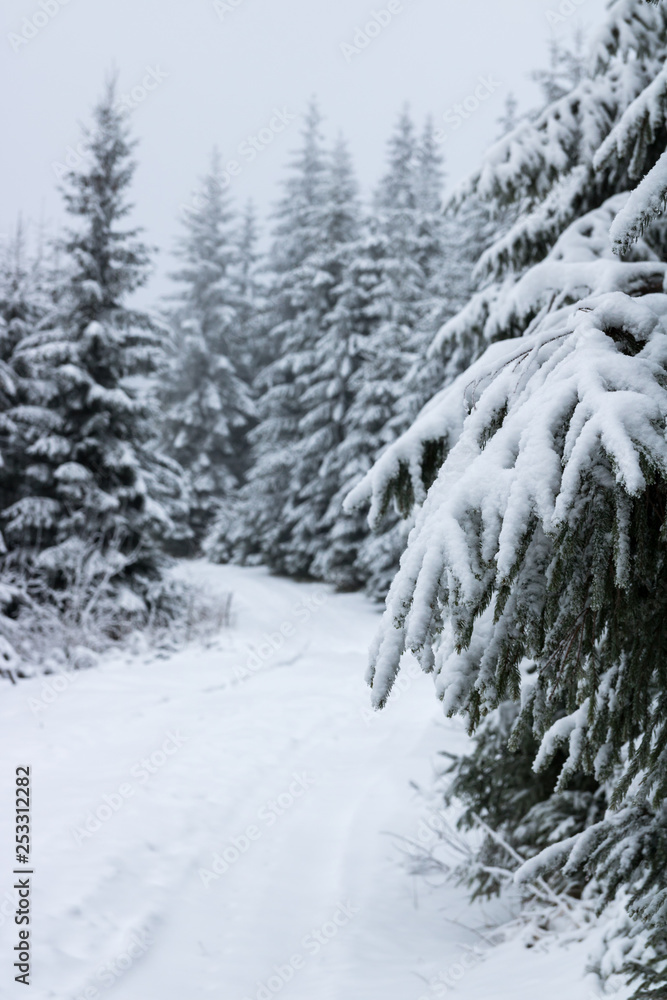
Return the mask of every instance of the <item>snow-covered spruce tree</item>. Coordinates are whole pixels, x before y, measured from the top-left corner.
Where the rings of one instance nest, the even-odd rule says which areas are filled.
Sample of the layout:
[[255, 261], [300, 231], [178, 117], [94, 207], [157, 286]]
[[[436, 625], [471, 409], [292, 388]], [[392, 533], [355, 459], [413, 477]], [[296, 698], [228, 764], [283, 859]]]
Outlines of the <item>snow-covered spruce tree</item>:
[[341, 281], [337, 289], [337, 300], [329, 319], [329, 335], [335, 338], [341, 366], [341, 386], [345, 388], [341, 439], [324, 460], [327, 475], [337, 481], [337, 488], [331, 498], [322, 523], [326, 529], [326, 539], [313, 563], [313, 573], [343, 590], [352, 590], [369, 583], [368, 573], [359, 563], [359, 550], [370, 534], [367, 519], [360, 511], [344, 511], [345, 497], [368, 472], [376, 455], [370, 452], [356, 401], [363, 384], [363, 373], [368, 360], [367, 346], [378, 323], [373, 306], [375, 289], [379, 281], [385, 245], [372, 224], [364, 223], [360, 237], [349, 251], [345, 250], [346, 261]]
[[[250, 391], [254, 406], [252, 424], [256, 421], [256, 392], [255, 381], [259, 374], [269, 363], [267, 326], [270, 322], [265, 288], [261, 278], [263, 262], [257, 248], [258, 230], [254, 206], [248, 202], [236, 236], [236, 248], [233, 272], [237, 287], [236, 318], [235, 328], [240, 338], [235, 347], [236, 371]], [[258, 547], [254, 540], [245, 535], [248, 513], [248, 499], [242, 488], [228, 495], [217, 507], [216, 513], [202, 546], [208, 558], [214, 562], [226, 562], [234, 558], [250, 558], [250, 552], [257, 554]], [[244, 474], [252, 466], [252, 451], [247, 438]]]
[[442, 234], [443, 218], [444, 166], [444, 158], [439, 148], [432, 118], [429, 117], [416, 147], [414, 173], [415, 196], [419, 250], [418, 259], [427, 280], [432, 279], [441, 273], [445, 248]]
[[[380, 241], [379, 274], [370, 309], [376, 320], [373, 340], [369, 344], [365, 369], [360, 373], [359, 405], [352, 411], [348, 439], [344, 445], [352, 469], [353, 447], [365, 454], [368, 466], [372, 463], [381, 450], [410, 425], [423, 405], [446, 380], [444, 359], [428, 350], [438, 329], [461, 308], [474, 290], [473, 268], [488, 242], [488, 214], [470, 199], [457, 211], [445, 216], [442, 204], [444, 180], [443, 160], [431, 120], [427, 120], [421, 139], [417, 140], [407, 113], [402, 116], [390, 148], [390, 170], [377, 196], [380, 207], [374, 229]], [[366, 589], [373, 597], [384, 599], [406, 542], [406, 524], [393, 515], [378, 526], [375, 534], [363, 540], [357, 560], [357, 573], [367, 581]], [[396, 348], [393, 372], [381, 361], [384, 338]], [[403, 211], [393, 212], [394, 187], [404, 189], [396, 204]], [[406, 276], [392, 288], [388, 285], [392, 272]], [[392, 306], [388, 315], [383, 300], [389, 287]], [[401, 309], [406, 310], [402, 323], [397, 322]], [[379, 423], [378, 416], [386, 418], [385, 424]]]
[[[444, 179], [443, 161], [436, 144], [432, 124], [428, 121], [418, 150], [417, 171], [417, 217], [421, 250], [419, 259], [426, 281], [426, 294], [420, 309], [421, 316], [416, 329], [417, 357], [405, 380], [404, 392], [399, 404], [398, 428], [401, 432], [410, 425], [423, 405], [453, 377], [443, 352], [431, 350], [435, 336], [446, 322], [458, 314], [477, 289], [476, 266], [483, 252], [501, 232], [508, 228], [509, 209], [498, 210], [492, 215], [488, 207], [470, 194], [444, 212], [442, 199]], [[513, 113], [511, 103], [506, 114]]]
[[35, 583], [68, 597], [73, 575], [84, 575], [92, 589], [115, 593], [115, 608], [143, 614], [146, 589], [159, 575], [162, 559], [158, 537], [168, 524], [167, 516], [148, 491], [155, 461], [145, 446], [150, 438], [151, 413], [131, 377], [151, 373], [160, 354], [161, 331], [148, 316], [127, 306], [127, 297], [145, 282], [148, 252], [135, 230], [124, 230], [118, 226], [130, 211], [125, 194], [133, 176], [132, 143], [128, 138], [126, 121], [116, 108], [114, 86], [110, 83], [94, 114], [94, 126], [86, 135], [90, 164], [80, 172], [70, 174], [63, 197], [74, 224], [64, 243], [66, 261], [55, 311], [36, 331], [27, 333], [14, 352], [15, 365], [30, 377], [30, 397], [10, 415], [39, 429], [29, 444], [21, 497], [1, 512], [8, 552], [4, 558], [5, 566], [24, 565]]
[[363, 360], [351, 382], [355, 400], [346, 419], [345, 434], [335, 461], [345, 471], [329, 517], [335, 524], [331, 554], [320, 560], [326, 578], [364, 581], [370, 595], [383, 600], [405, 544], [405, 526], [396, 516], [369, 537], [360, 514], [343, 510], [344, 498], [358, 479], [366, 473], [382, 449], [412, 422], [420, 408], [443, 382], [443, 364], [438, 357], [427, 357], [427, 349], [444, 319], [456, 313], [472, 291], [472, 269], [484, 246], [480, 227], [471, 223], [474, 214], [467, 208], [458, 215], [442, 215], [443, 163], [432, 122], [428, 121], [419, 140], [409, 115], [405, 110], [390, 141], [388, 171], [377, 193], [374, 216], [354, 255], [346, 279], [350, 288], [343, 301], [354, 319]]
[[[57, 298], [55, 264], [46, 257], [41, 232], [35, 250], [30, 247], [26, 228], [19, 219], [14, 236], [3, 245], [0, 254], [0, 510], [10, 507], [24, 495], [31, 466], [30, 447], [53, 427], [41, 406], [30, 405], [34, 400], [43, 398], [43, 387], [20, 357], [20, 344], [39, 327]], [[23, 676], [26, 658], [20, 654], [26, 643], [25, 621], [16, 621], [28, 601], [23, 578], [15, 579], [11, 571], [3, 572], [0, 584], [0, 666]], [[8, 550], [0, 533], [0, 551], [4, 557]]]
[[[434, 679], [446, 712], [465, 714], [472, 730], [505, 700], [522, 702], [509, 746], [518, 747], [529, 731], [540, 744], [534, 767], [541, 772], [563, 753], [557, 791], [588, 773], [610, 793], [612, 810], [603, 821], [554, 844], [523, 867], [521, 878], [560, 867], [564, 875], [584, 867], [608, 899], [625, 890], [630, 912], [650, 930], [657, 958], [650, 973], [640, 968], [638, 996], [662, 996], [667, 982], [664, 941], [667, 894], [664, 872], [664, 819], [667, 765], [667, 682], [665, 677], [667, 454], [667, 303], [664, 263], [657, 258], [652, 231], [631, 245], [660, 207], [642, 192], [635, 163], [650, 176], [665, 149], [664, 115], [632, 132], [664, 62], [667, 42], [665, 8], [634, 0], [617, 0], [595, 47], [591, 75], [493, 148], [472, 189], [484, 196], [522, 206], [519, 222], [484, 255], [482, 266], [494, 282], [446, 327], [439, 343], [447, 350], [464, 347], [472, 364], [426, 407], [411, 430], [384, 455], [355, 498], [374, 492], [372, 516], [376, 518], [392, 496], [407, 511], [417, 504], [416, 524], [388, 599], [385, 621], [373, 651], [369, 677], [376, 706], [385, 704], [405, 650], [412, 650]], [[615, 217], [613, 240], [622, 257], [612, 255], [609, 229]]]
[[[454, 759], [442, 786], [447, 804], [458, 798], [465, 806], [459, 824], [467, 829], [477, 825], [477, 816], [493, 832], [485, 834], [476, 852], [461, 867], [460, 876], [470, 885], [475, 896], [497, 892], [517, 866], [507, 846], [527, 859], [565, 831], [572, 835], [603, 816], [606, 799], [604, 792], [592, 777], [579, 773], [573, 776], [566, 790], [554, 794], [555, 783], [563, 762], [560, 757], [536, 777], [531, 770], [538, 744], [528, 731], [512, 752], [506, 745], [518, 709], [509, 701], [489, 713], [475, 734], [470, 753]], [[511, 203], [483, 203], [472, 190], [452, 204], [443, 219], [448, 224], [443, 275], [442, 312], [434, 316], [444, 322], [456, 314], [473, 295], [478, 277], [474, 269], [484, 250], [506, 233], [518, 215], [517, 207]], [[555, 43], [550, 50], [550, 69], [532, 75], [541, 85], [547, 102], [564, 96], [584, 75], [581, 37], [576, 36], [574, 51]], [[473, 358], [451, 357], [441, 350], [427, 350], [426, 357], [418, 360], [413, 378], [421, 377], [432, 390], [429, 397], [452, 381], [458, 367], [464, 368]], [[510, 95], [500, 122], [500, 139], [516, 129], [519, 121], [516, 100]], [[580, 871], [570, 873], [566, 880], [558, 879], [558, 888], [577, 893], [584, 877]]]
[[367, 348], [368, 362], [362, 376], [366, 388], [360, 392], [359, 406], [367, 411], [376, 430], [376, 453], [399, 434], [409, 422], [403, 395], [405, 377], [419, 353], [421, 345], [420, 324], [430, 304], [428, 281], [436, 272], [441, 249], [441, 235], [438, 218], [442, 179], [441, 161], [434, 142], [432, 129], [427, 129], [424, 145], [419, 143], [407, 108], [400, 115], [388, 148], [388, 168], [375, 196], [375, 230], [384, 244], [378, 279], [370, 309], [378, 321]]
[[[52, 301], [46, 291], [41, 256], [31, 257], [28, 250], [26, 228], [20, 219], [14, 236], [4, 244], [0, 258], [0, 362], [2, 369], [0, 404], [1, 419], [0, 510], [6, 509], [21, 498], [26, 488], [25, 476], [31, 465], [29, 448], [52, 426], [52, 418], [47, 417], [41, 407], [30, 405], [41, 398], [43, 391], [42, 380], [37, 380], [18, 354], [18, 349], [25, 339], [43, 322]], [[4, 556], [7, 551], [3, 537], [0, 547]]]
[[[320, 239], [318, 251], [303, 266], [319, 296], [317, 323], [312, 332], [313, 341], [296, 375], [296, 386], [303, 415], [299, 423], [297, 440], [290, 446], [292, 473], [288, 506], [291, 518], [289, 549], [291, 559], [313, 576], [326, 575], [327, 556], [331, 535], [336, 533], [338, 505], [335, 501], [341, 486], [340, 447], [345, 434], [345, 420], [353, 400], [353, 380], [361, 359], [359, 330], [354, 327], [359, 314], [351, 307], [348, 269], [358, 247], [362, 214], [355, 177], [347, 146], [341, 138], [328, 159], [323, 188], [323, 202], [320, 214]], [[358, 586], [351, 557], [348, 568], [338, 563], [334, 583], [345, 589]]]
[[214, 151], [208, 175], [203, 179], [195, 207], [187, 210], [183, 221], [185, 230], [176, 250], [182, 267], [171, 276], [181, 286], [171, 318], [174, 331], [174, 346], [163, 394], [163, 443], [169, 454], [187, 471], [190, 481], [190, 522], [195, 550], [200, 546], [221, 504], [237, 491], [247, 468], [247, 434], [255, 414], [250, 389], [239, 370], [247, 364], [247, 350], [243, 352], [243, 338], [248, 331], [242, 329], [241, 289], [234, 271], [237, 255], [235, 222], [224, 187], [220, 156]]
[[41, 244], [33, 255], [29, 252], [26, 225], [19, 218], [14, 235], [0, 246], [0, 316], [3, 321], [4, 336], [0, 346], [2, 359], [8, 362], [19, 342], [41, 322], [47, 312], [51, 299], [49, 294], [47, 268]]
[[[624, 112], [621, 120], [597, 152], [595, 166], [599, 171], [623, 169], [630, 182], [629, 187], [636, 186], [612, 225], [612, 238], [615, 249], [619, 254], [626, 253], [655, 221], [663, 216], [667, 198], [667, 130], [666, 122], [667, 104], [667, 67], [665, 63]], [[656, 4], [662, 0], [652, 0]]]
[[268, 276], [267, 349], [269, 361], [256, 380], [258, 422], [250, 436], [253, 462], [232, 517], [218, 526], [209, 546], [211, 552], [228, 550], [236, 560], [263, 562], [275, 571], [297, 576], [308, 575], [311, 555], [294, 552], [291, 543], [296, 499], [292, 447], [301, 440], [300, 422], [306, 413], [301, 395], [302, 378], [312, 363], [312, 351], [321, 330], [321, 320], [326, 307], [326, 291], [316, 283], [317, 271], [313, 264], [320, 249], [322, 212], [325, 201], [327, 162], [321, 130], [321, 117], [316, 105], [311, 105], [305, 119], [302, 145], [292, 161], [275, 217], [274, 238], [267, 265]]
[[546, 105], [550, 105], [567, 94], [588, 75], [587, 68], [588, 58], [584, 34], [581, 28], [577, 28], [569, 44], [557, 39], [551, 39], [549, 45], [549, 66], [545, 69], [540, 69], [532, 73], [531, 77], [540, 87]]
[[27, 439], [20, 422], [13, 420], [8, 411], [16, 411], [17, 405], [26, 394], [27, 386], [17, 373], [14, 356], [17, 346], [43, 319], [49, 302], [41, 256], [31, 258], [28, 252], [26, 229], [20, 219], [14, 236], [4, 243], [0, 252], [0, 509], [5, 508], [19, 498], [23, 471], [25, 467]]
[[[364, 347], [365, 362], [357, 374], [355, 399], [347, 420], [348, 432], [352, 440], [363, 442], [363, 452], [369, 464], [407, 427], [418, 386], [406, 394], [406, 380], [420, 354], [423, 338], [420, 327], [430, 302], [426, 261], [437, 233], [432, 209], [437, 195], [440, 165], [436, 149], [420, 145], [410, 113], [406, 108], [400, 115], [388, 145], [388, 166], [375, 196], [372, 230], [380, 245], [377, 282], [372, 290], [368, 311], [375, 322]], [[371, 595], [381, 599], [385, 596], [405, 543], [405, 535], [399, 517], [390, 515], [380, 531], [367, 537], [360, 545], [356, 561], [357, 571]], [[420, 162], [420, 156], [435, 170], [435, 176], [430, 184]]]
[[413, 335], [416, 351], [416, 357], [406, 375], [397, 413], [397, 427], [400, 432], [410, 425], [423, 405], [443, 385], [444, 369], [441, 358], [435, 356], [428, 358], [427, 353], [436, 333], [447, 319], [456, 314], [468, 298], [472, 288], [465, 274], [466, 263], [470, 264], [461, 253], [461, 246], [456, 246], [458, 234], [455, 219], [445, 217], [443, 209], [444, 171], [444, 159], [439, 149], [432, 120], [428, 118], [416, 150], [414, 172], [415, 200], [415, 221], [417, 232], [417, 261], [423, 274], [424, 290]]
[[269, 363], [266, 340], [266, 306], [265, 290], [260, 279], [261, 258], [258, 250], [259, 232], [254, 205], [250, 202], [246, 205], [236, 237], [235, 261], [233, 271], [237, 288], [237, 302], [236, 306], [239, 341], [236, 347], [237, 370], [248, 386], [252, 386], [257, 374]]
[[[664, 11], [641, 0], [614, 0], [605, 28], [594, 38], [587, 74], [576, 81], [568, 92], [537, 113], [521, 121], [515, 130], [500, 139], [487, 153], [482, 169], [458, 192], [455, 203], [472, 195], [490, 204], [495, 212], [509, 208], [517, 220], [482, 256], [476, 273], [481, 289], [458, 315], [444, 327], [433, 349], [443, 354], [449, 375], [457, 375], [476, 359], [490, 342], [509, 336], [520, 336], [541, 311], [557, 300], [547, 286], [541, 296], [527, 297], [526, 306], [517, 315], [505, 316], [502, 309], [507, 293], [530, 266], [542, 260], [568, 225], [602, 205], [609, 197], [634, 187], [628, 166], [612, 158], [602, 165], [595, 160], [606, 136], [628, 106], [653, 81], [662, 68], [665, 25]], [[659, 159], [659, 143], [650, 143], [647, 166]], [[579, 59], [574, 64], [575, 82], [580, 75]]]

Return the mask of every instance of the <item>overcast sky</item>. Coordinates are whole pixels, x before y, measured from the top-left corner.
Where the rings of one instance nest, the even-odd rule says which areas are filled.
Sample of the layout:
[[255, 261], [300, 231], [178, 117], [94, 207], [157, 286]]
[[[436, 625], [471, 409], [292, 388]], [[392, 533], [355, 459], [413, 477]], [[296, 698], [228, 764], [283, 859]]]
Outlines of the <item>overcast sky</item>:
[[[407, 100], [420, 122], [429, 112], [443, 128], [450, 182], [456, 182], [475, 166], [484, 147], [494, 137], [507, 94], [512, 90], [526, 107], [536, 92], [526, 79], [530, 71], [546, 63], [548, 39], [557, 35], [567, 37], [579, 23], [594, 29], [602, 20], [606, 0], [577, 0], [578, 10], [555, 24], [549, 14], [575, 5], [569, 0], [357, 0], [181, 0], [12, 0], [3, 0], [0, 77], [3, 106], [4, 153], [1, 164], [0, 234], [12, 231], [19, 210], [31, 220], [43, 217], [56, 227], [62, 216], [56, 185], [56, 168], [80, 139], [79, 124], [87, 119], [107, 73], [115, 67], [119, 74], [119, 90], [135, 102], [134, 129], [141, 141], [134, 193], [137, 221], [146, 228], [149, 241], [163, 249], [150, 293], [162, 291], [180, 206], [186, 204], [215, 143], [225, 158], [239, 164], [229, 186], [240, 205], [252, 196], [264, 214], [275, 200], [283, 165], [299, 139], [299, 117], [313, 95], [318, 98], [331, 137], [341, 132], [348, 138], [364, 190], [370, 189], [382, 171], [386, 140], [399, 109]], [[442, 119], [449, 109], [473, 96], [482, 78], [487, 82], [488, 95], [457, 130]], [[362, 37], [356, 30], [372, 21], [375, 10], [381, 23]], [[242, 144], [254, 136], [255, 157]]]

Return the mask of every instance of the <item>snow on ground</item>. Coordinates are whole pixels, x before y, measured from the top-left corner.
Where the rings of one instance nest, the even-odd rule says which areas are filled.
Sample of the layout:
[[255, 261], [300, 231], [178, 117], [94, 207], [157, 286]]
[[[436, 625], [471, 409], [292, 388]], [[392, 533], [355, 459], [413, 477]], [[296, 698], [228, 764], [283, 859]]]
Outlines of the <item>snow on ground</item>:
[[[391, 833], [416, 839], [425, 810], [410, 782], [428, 782], [438, 749], [458, 749], [466, 738], [459, 724], [443, 720], [429, 678], [418, 677], [392, 699], [385, 713], [370, 717], [364, 675], [367, 648], [378, 621], [378, 610], [360, 595], [335, 595], [323, 588], [269, 577], [264, 571], [192, 564], [183, 569], [213, 591], [234, 593], [235, 621], [215, 641], [167, 656], [116, 657], [67, 681], [50, 679], [58, 694], [38, 679], [3, 688], [0, 712], [0, 996], [103, 1000], [271, 1000], [429, 1000], [449, 994], [473, 1000], [588, 999], [582, 979], [586, 945], [542, 953], [513, 943], [462, 961], [480, 939], [465, 927], [479, 921], [461, 890], [448, 886], [434, 890], [407, 873]], [[13, 784], [16, 765], [32, 767], [34, 865], [32, 911], [33, 984], [28, 995], [13, 979], [11, 951], [18, 940], [13, 920]]]

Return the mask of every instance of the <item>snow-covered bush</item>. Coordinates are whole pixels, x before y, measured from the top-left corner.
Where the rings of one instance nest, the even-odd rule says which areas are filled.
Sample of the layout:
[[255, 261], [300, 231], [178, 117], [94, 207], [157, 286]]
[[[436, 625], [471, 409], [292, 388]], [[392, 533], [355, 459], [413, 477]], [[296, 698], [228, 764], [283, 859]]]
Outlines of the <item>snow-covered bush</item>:
[[[101, 558], [97, 544], [71, 539], [59, 570], [65, 574], [63, 585], [55, 590], [32, 570], [5, 571], [0, 586], [0, 675], [14, 679], [45, 671], [88, 668], [96, 664], [100, 655], [114, 648], [155, 650], [176, 649], [195, 642], [209, 642], [232, 623], [232, 595], [212, 593], [169, 574], [158, 580], [148, 582], [142, 596], [130, 587], [119, 587], [110, 570], [111, 557]], [[125, 557], [116, 551], [115, 562], [119, 567]]]

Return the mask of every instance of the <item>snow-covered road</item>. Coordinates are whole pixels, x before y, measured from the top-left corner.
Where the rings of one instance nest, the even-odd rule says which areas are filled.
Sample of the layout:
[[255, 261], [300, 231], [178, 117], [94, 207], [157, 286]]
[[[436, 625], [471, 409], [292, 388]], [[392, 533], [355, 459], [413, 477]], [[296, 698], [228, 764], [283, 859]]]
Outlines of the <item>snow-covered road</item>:
[[[451, 987], [429, 988], [428, 979], [456, 967], [465, 945], [477, 942], [460, 924], [472, 919], [462, 892], [450, 887], [432, 891], [401, 868], [393, 833], [415, 839], [424, 810], [410, 782], [428, 780], [437, 750], [463, 745], [462, 727], [443, 720], [428, 678], [413, 679], [381, 715], [371, 717], [363, 678], [367, 647], [378, 621], [378, 610], [359, 595], [334, 595], [325, 589], [272, 578], [262, 571], [196, 564], [186, 569], [211, 589], [234, 594], [235, 622], [208, 649], [197, 645], [169, 657], [115, 658], [80, 674], [59, 693], [45, 696], [41, 679], [3, 688], [0, 712], [0, 995], [65, 1000], [198, 1000], [209, 997], [232, 1000], [420, 1000], [444, 995]], [[526, 1000], [553, 995], [582, 1000], [589, 996], [580, 979], [582, 951], [535, 956], [517, 946], [500, 960], [492, 955], [465, 972], [456, 989], [460, 997]], [[32, 766], [34, 869], [32, 903], [32, 987], [13, 984], [12, 950], [17, 941], [13, 915], [13, 780], [16, 765]]]

